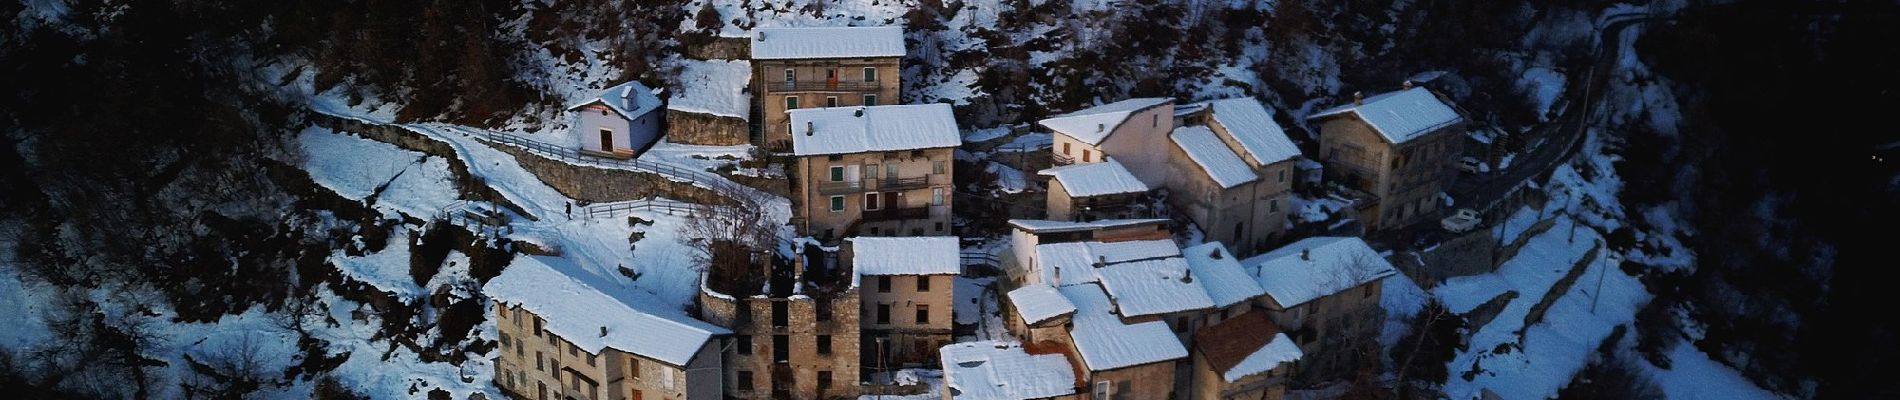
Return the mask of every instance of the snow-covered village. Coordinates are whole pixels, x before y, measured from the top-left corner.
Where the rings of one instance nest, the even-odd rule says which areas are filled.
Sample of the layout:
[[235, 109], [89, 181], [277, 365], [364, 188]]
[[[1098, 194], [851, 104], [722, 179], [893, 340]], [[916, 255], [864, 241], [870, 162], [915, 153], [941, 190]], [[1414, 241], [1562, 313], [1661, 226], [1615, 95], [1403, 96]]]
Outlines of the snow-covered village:
[[1884, 379], [1900, 359], [1900, 326], [1872, 269], [1893, 241], [1877, 227], [1900, 222], [1900, 135], [1865, 126], [1900, 104], [1900, 66], [1883, 56], [1900, 33], [1900, 4], [1749, 0], [1726, 1], [902, 0], [171, 1], [25, 0], [0, 6], [0, 67], [8, 96], [0, 115], [0, 371], [0, 397], [129, 399], [770, 400], [1796, 399], [1900, 397]]

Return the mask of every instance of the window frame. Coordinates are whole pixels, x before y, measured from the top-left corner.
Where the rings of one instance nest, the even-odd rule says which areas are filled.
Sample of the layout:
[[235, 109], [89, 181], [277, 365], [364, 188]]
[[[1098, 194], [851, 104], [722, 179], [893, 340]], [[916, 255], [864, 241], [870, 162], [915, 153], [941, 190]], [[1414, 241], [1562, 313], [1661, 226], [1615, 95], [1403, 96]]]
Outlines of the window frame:
[[830, 198], [830, 211], [836, 213], [840, 213], [845, 211], [846, 205], [843, 195], [832, 195]]
[[876, 67], [863, 67], [864, 82], [878, 82], [878, 72]]

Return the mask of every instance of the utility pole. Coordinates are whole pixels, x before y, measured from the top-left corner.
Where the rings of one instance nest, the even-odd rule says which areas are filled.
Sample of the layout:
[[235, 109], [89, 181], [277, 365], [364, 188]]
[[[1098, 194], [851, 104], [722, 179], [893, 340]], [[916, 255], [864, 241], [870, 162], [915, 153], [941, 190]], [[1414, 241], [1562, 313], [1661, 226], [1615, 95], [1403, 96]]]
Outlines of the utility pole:
[[[1592, 302], [1591, 313], [1595, 315], [1597, 306], [1603, 284], [1606, 271], [1604, 271], [1609, 265], [1599, 266], [1599, 278], [1596, 289], [1592, 294], [1593, 297]], [[1607, 260], [1609, 254], [1606, 250], [1601, 240], [1599, 239], [1597, 249], [1601, 259]]]

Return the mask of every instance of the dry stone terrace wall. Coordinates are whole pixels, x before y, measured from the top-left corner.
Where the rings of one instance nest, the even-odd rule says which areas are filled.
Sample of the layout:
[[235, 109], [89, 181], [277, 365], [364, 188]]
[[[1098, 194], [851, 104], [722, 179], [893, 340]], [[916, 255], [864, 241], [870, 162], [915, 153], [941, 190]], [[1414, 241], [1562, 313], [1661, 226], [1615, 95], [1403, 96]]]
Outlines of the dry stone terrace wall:
[[750, 140], [748, 123], [740, 118], [670, 110], [666, 110], [667, 128], [666, 136], [670, 141], [688, 144], [726, 146], [749, 144]]
[[657, 196], [695, 203], [728, 204], [729, 200], [713, 191], [696, 186], [689, 182], [678, 182], [650, 173], [620, 169], [610, 169], [578, 165], [548, 158], [519, 147], [501, 145], [492, 147], [513, 156], [522, 167], [565, 196], [581, 201], [597, 203], [634, 200]]
[[[356, 134], [364, 138], [394, 145], [401, 148], [443, 158], [448, 161], [450, 173], [455, 177], [457, 189], [462, 199], [480, 198], [513, 210], [522, 215], [531, 215], [510, 202], [496, 190], [473, 179], [466, 164], [449, 144], [395, 125], [373, 123], [320, 113], [308, 113], [308, 122], [338, 131]], [[410, 216], [424, 219], [430, 216]]]

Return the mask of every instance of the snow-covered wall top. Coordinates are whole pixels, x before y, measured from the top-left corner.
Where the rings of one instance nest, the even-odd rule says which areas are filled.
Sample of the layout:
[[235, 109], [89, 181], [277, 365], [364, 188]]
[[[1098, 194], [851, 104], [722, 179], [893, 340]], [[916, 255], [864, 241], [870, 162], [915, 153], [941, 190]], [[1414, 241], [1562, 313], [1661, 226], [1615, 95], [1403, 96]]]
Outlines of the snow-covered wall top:
[[1283, 307], [1293, 307], [1323, 296], [1329, 295], [1396, 274], [1394, 267], [1358, 237], [1313, 237], [1289, 244], [1279, 249], [1244, 260], [1242, 264], [1252, 269], [1257, 281], [1266, 292]]
[[1393, 144], [1403, 143], [1432, 130], [1458, 122], [1461, 118], [1457, 112], [1422, 86], [1386, 93], [1366, 98], [1357, 104], [1348, 104], [1312, 114], [1308, 119], [1321, 119], [1351, 113], [1367, 123]]
[[1283, 128], [1272, 120], [1270, 111], [1258, 101], [1251, 98], [1230, 98], [1203, 103], [1212, 106], [1212, 118], [1230, 133], [1259, 165], [1265, 165], [1290, 159], [1301, 155], [1301, 151], [1287, 136]]
[[787, 28], [759, 28], [752, 33], [751, 44], [751, 55], [756, 60], [781, 59], [866, 58], [871, 57], [901, 57], [906, 54], [902, 28], [895, 26], [878, 26], [874, 27], [809, 27]]
[[1075, 164], [1051, 168], [1038, 172], [1039, 175], [1050, 176], [1062, 185], [1071, 197], [1084, 197], [1145, 192], [1149, 188], [1117, 161], [1111, 159], [1102, 162]]
[[859, 237], [846, 239], [851, 245], [852, 268], [860, 275], [938, 275], [957, 274], [961, 272], [958, 237], [943, 236], [939, 237]]
[[955, 147], [961, 144], [961, 138], [950, 105], [941, 103], [931, 104], [835, 107], [790, 110], [794, 154], [800, 156]]
[[1089, 108], [1046, 119], [1040, 120], [1039, 124], [1057, 133], [1066, 135], [1093, 146], [1099, 144], [1124, 121], [1136, 112], [1151, 107], [1167, 103], [1172, 100], [1167, 98], [1133, 98]]
[[742, 60], [685, 60], [676, 85], [679, 89], [668, 103], [668, 109], [686, 112], [747, 119], [750, 108], [750, 97], [744, 90], [752, 72], [750, 62]]

